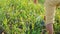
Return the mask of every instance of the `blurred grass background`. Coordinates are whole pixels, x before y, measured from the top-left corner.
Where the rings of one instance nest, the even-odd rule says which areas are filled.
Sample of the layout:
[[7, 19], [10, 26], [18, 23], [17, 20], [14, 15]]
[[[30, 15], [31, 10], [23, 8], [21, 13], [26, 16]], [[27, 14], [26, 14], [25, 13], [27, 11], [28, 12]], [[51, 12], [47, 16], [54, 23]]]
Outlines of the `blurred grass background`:
[[[0, 30], [2, 30], [7, 34], [41, 34], [41, 32], [45, 27], [43, 29], [44, 21], [44, 17], [45, 11], [44, 12], [44, 7], [43, 3], [44, 5], [44, 0], [37, 0], [40, 1], [36, 4], [32, 1], [34, 0], [0, 0]], [[55, 32], [58, 33], [60, 32], [60, 8], [57, 8], [55, 19], [54, 28]]]

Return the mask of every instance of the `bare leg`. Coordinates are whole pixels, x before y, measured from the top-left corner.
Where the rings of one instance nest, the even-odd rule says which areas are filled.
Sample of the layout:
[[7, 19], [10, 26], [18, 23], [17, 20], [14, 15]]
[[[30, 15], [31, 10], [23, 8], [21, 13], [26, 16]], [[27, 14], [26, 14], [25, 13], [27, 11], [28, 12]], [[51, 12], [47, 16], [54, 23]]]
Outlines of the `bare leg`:
[[46, 28], [48, 32], [48, 34], [53, 34], [53, 24], [48, 24], [47, 26], [46, 24]]

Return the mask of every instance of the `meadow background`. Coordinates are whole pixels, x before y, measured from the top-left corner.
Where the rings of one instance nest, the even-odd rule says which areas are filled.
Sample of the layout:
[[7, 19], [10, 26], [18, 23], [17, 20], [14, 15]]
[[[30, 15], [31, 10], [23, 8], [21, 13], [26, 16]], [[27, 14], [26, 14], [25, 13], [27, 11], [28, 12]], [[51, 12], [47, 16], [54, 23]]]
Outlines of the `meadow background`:
[[[41, 34], [42, 30], [45, 29], [44, 22], [44, 16], [45, 12], [44, 7], [44, 1], [46, 0], [38, 0], [38, 4], [37, 2], [35, 5], [34, 0], [0, 0], [0, 28], [1, 32], [3, 29], [3, 33], [4, 32], [7, 34]], [[54, 29], [55, 34], [60, 33], [60, 8], [57, 8], [56, 10], [56, 14], [54, 18], [55, 18]]]

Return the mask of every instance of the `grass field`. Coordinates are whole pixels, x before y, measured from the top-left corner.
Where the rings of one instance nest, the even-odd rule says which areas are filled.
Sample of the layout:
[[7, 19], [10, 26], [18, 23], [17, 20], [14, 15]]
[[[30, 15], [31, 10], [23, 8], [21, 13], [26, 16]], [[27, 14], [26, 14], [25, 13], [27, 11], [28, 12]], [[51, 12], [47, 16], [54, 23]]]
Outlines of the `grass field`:
[[[33, 0], [0, 0], [0, 30], [6, 33], [7, 34], [41, 34], [42, 30], [45, 29], [44, 22], [44, 16], [45, 12], [43, 2], [44, 4], [44, 0], [39, 0], [39, 3], [35, 4], [34, 4]], [[56, 34], [60, 32], [60, 8], [57, 8], [55, 18], [54, 16], [55, 20], [54, 27], [54, 31]]]

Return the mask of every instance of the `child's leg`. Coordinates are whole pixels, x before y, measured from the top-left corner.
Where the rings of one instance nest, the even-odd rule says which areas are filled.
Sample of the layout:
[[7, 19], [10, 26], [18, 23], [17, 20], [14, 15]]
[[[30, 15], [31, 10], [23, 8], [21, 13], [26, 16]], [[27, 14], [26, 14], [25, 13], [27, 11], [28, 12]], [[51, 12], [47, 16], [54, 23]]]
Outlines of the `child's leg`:
[[52, 6], [47, 6], [45, 7], [46, 11], [46, 24], [45, 22], [46, 26], [48, 24], [54, 23], [54, 19], [56, 7]]
[[49, 34], [53, 34], [53, 26], [55, 13], [56, 7], [55, 6], [51, 6], [46, 4], [45, 7], [46, 11], [45, 9], [46, 13], [46, 21], [45, 25], [46, 23], [46, 28]]
[[48, 34], [53, 34], [53, 30], [54, 32], [53, 28], [53, 24], [50, 24], [46, 25], [46, 28], [48, 32]]

